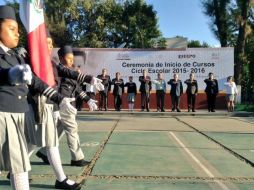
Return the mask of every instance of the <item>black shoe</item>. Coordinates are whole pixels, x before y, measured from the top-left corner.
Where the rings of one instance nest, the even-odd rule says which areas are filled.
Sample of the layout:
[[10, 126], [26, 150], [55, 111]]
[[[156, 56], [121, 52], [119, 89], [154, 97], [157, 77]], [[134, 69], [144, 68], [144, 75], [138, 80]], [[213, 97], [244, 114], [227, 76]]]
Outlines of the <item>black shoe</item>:
[[40, 152], [38, 151], [37, 150], [36, 156], [41, 159], [43, 160], [43, 161], [46, 165], [50, 165], [49, 161], [47, 157], [48, 156], [46, 156]]
[[192, 112], [196, 112], [196, 110], [194, 109], [192, 109]]
[[59, 182], [57, 179], [55, 183], [55, 187], [56, 189], [60, 189], [75, 190], [80, 190], [82, 186], [82, 184], [74, 183], [73, 185], [69, 185], [67, 182], [68, 178], [67, 177], [64, 181], [60, 182]]
[[172, 112], [175, 112], [175, 109], [172, 109]]
[[10, 179], [10, 173], [9, 171], [6, 177], [9, 181]]
[[163, 110], [162, 108], [161, 112], [165, 112], [164, 108]]
[[211, 112], [215, 112], [214, 108], [212, 111], [211, 109]]
[[147, 112], [150, 112], [149, 108], [148, 110], [147, 108]]
[[181, 110], [179, 109], [177, 109], [177, 112], [181, 112]]
[[78, 161], [71, 160], [71, 166], [76, 166], [80, 167], [88, 165], [92, 162], [88, 161], [87, 161], [83, 159], [82, 160], [78, 160]]

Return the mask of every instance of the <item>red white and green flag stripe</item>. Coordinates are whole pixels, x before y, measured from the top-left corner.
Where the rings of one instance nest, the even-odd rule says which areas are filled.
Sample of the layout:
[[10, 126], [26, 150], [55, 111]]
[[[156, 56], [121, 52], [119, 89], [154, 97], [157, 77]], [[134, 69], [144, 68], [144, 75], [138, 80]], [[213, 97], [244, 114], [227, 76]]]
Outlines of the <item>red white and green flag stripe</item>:
[[51, 86], [55, 86], [55, 83], [52, 65], [47, 45], [46, 34], [46, 28], [44, 20], [43, 1], [41, 0], [20, 0], [20, 17], [23, 24], [28, 34], [28, 45], [31, 64], [33, 71], [40, 79], [46, 83]]

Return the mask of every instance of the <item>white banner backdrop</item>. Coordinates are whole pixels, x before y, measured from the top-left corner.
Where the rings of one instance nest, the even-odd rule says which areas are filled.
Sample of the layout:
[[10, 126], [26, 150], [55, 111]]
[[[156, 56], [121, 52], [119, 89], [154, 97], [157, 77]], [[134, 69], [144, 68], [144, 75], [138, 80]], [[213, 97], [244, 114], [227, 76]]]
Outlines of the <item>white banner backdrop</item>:
[[[208, 73], [213, 72], [216, 78], [219, 82], [219, 89], [223, 90], [225, 81], [228, 76], [233, 76], [234, 72], [234, 48], [196, 48], [180, 49], [158, 50], [112, 49], [99, 49], [75, 48], [75, 64], [80, 66], [82, 72], [96, 76], [101, 73], [102, 68], [106, 68], [111, 78], [115, 78], [115, 73], [120, 72], [124, 82], [127, 82], [129, 76], [133, 76], [138, 87], [139, 83], [138, 78], [142, 73], [145, 68], [147, 70], [152, 79], [157, 79], [157, 72], [162, 72], [165, 80], [168, 81], [172, 78], [174, 73], [178, 73], [181, 80], [184, 81], [189, 78], [189, 75], [192, 71], [195, 75], [199, 86], [199, 91], [204, 91], [205, 87], [204, 79], [208, 77]], [[187, 88], [185, 84], [183, 88]]]

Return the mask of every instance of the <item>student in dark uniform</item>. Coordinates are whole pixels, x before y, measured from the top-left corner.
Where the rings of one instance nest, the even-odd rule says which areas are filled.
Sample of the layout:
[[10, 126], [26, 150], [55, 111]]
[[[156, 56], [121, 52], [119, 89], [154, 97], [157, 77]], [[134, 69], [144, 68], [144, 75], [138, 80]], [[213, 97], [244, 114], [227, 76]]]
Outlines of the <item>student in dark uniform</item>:
[[195, 79], [194, 73], [191, 73], [190, 76], [190, 78], [185, 81], [185, 83], [187, 86], [186, 92], [187, 96], [188, 110], [189, 113], [190, 111], [191, 109], [193, 113], [194, 111], [195, 113], [195, 106], [196, 98], [198, 91], [198, 85], [196, 80]]
[[122, 100], [122, 96], [124, 92], [124, 83], [123, 79], [120, 78], [120, 74], [118, 71], [116, 74], [116, 79], [115, 77], [112, 81], [112, 85], [114, 85], [113, 92], [114, 98], [114, 102], [115, 110], [117, 111], [121, 111]]
[[108, 94], [111, 90], [111, 82], [110, 77], [111, 76], [107, 75], [107, 71], [104, 67], [102, 70], [102, 74], [97, 76], [97, 78], [102, 80], [102, 84], [104, 85], [104, 90], [100, 91], [99, 92], [99, 109], [102, 110], [103, 106], [106, 112], [108, 109]]
[[19, 40], [18, 25], [13, 8], [6, 6], [0, 6], [0, 88], [0, 145], [4, 145], [0, 150], [0, 170], [10, 171], [10, 176], [12, 189], [25, 190], [29, 190], [28, 171], [31, 169], [28, 155], [26, 133], [25, 135], [26, 125], [25, 113], [29, 111], [29, 105], [27, 100], [27, 96], [30, 90], [33, 90], [41, 94], [62, 105], [67, 110], [71, 109], [68, 105], [68, 100], [59, 95], [56, 91], [41, 81], [40, 79], [33, 75], [29, 66], [25, 64], [24, 60], [15, 52], [11, 49], [17, 47]]
[[218, 81], [214, 78], [214, 74], [213, 73], [209, 73], [209, 78], [204, 80], [204, 81], [206, 84], [205, 92], [206, 92], [207, 97], [208, 111], [211, 112], [215, 112], [216, 98], [219, 91], [218, 85]]
[[[84, 155], [82, 151], [79, 139], [78, 130], [78, 125], [75, 118], [72, 119], [74, 120], [69, 119], [65, 120], [62, 118], [59, 126], [58, 127], [59, 137], [60, 139], [64, 132], [66, 133], [67, 137], [67, 143], [70, 150], [72, 159], [71, 161], [71, 165], [76, 166], [84, 166], [90, 163], [85, 160], [84, 159]], [[88, 96], [85, 93], [80, 87], [76, 80], [71, 79], [62, 77], [61, 80], [60, 84], [59, 91], [64, 96], [72, 98], [72, 97], [76, 97], [75, 93], [76, 94], [82, 98], [83, 96], [83, 100], [87, 102], [90, 108], [90, 109], [95, 110], [97, 109], [97, 105], [95, 103], [96, 101], [92, 99]], [[73, 51], [71, 46], [64, 46], [59, 49], [58, 54], [60, 61], [60, 65], [71, 70], [74, 66], [74, 56]]]
[[[76, 107], [77, 111], [81, 111], [83, 106], [83, 100], [84, 99], [80, 98], [80, 96], [76, 96]], [[74, 69], [79, 73], [81, 73], [81, 66], [79, 65]], [[85, 91], [84, 88], [85, 88], [83, 84], [81, 83], [79, 84], [81, 89], [84, 91]]]
[[[62, 77], [61, 80], [57, 79], [57, 83], [60, 88], [58, 90], [61, 94], [67, 97], [74, 98], [76, 93], [83, 101], [84, 99], [92, 109], [96, 109], [97, 107], [94, 100], [90, 99], [82, 90], [78, 84], [76, 76], [84, 75], [72, 69], [73, 61], [73, 56], [72, 47], [68, 46], [63, 46], [65, 47], [60, 48], [59, 53], [60, 59], [62, 64], [57, 65], [57, 71], [56, 76], [58, 79], [58, 75]], [[72, 166], [84, 166], [90, 163], [84, 160], [84, 155], [81, 149], [78, 133], [78, 126], [75, 117], [68, 117], [68, 115], [63, 115], [58, 119], [58, 114], [56, 110], [55, 114], [56, 116], [55, 120], [60, 120], [57, 127], [59, 139], [62, 137], [64, 130], [66, 133], [68, 146], [70, 150], [72, 158], [71, 163]], [[45, 154], [45, 149], [41, 149], [36, 155], [46, 161]], [[89, 79], [89, 75], [85, 77], [82, 77], [87, 83], [93, 79]], [[65, 71], [65, 73], [62, 72]]]
[[133, 77], [131, 76], [129, 76], [129, 82], [128, 82], [123, 86], [127, 87], [127, 99], [128, 103], [129, 111], [133, 111], [134, 109], [134, 105], [136, 97], [137, 91], [137, 87], [135, 82], [133, 82]]
[[183, 86], [181, 80], [179, 80], [179, 78], [178, 74], [174, 73], [176, 74], [173, 75], [174, 79], [172, 79], [169, 81], [168, 82], [169, 85], [171, 85], [170, 96], [171, 94], [172, 106], [172, 112], [176, 110], [174, 109], [177, 109], [177, 112], [181, 112], [179, 105], [180, 107], [180, 98], [183, 93]]
[[146, 109], [148, 113], [150, 111], [149, 108], [150, 94], [152, 87], [151, 79], [150, 76], [147, 75], [147, 70], [143, 70], [143, 76], [140, 76], [139, 78], [140, 84], [141, 82], [139, 91], [141, 92], [141, 111], [145, 111], [143, 110]]

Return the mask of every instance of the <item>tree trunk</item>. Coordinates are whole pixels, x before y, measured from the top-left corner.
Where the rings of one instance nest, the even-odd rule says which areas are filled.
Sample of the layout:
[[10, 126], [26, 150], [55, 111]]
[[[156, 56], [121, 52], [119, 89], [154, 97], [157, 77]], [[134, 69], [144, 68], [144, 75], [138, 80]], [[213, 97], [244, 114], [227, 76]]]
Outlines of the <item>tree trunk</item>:
[[244, 59], [245, 54], [244, 50], [246, 42], [247, 35], [246, 34], [246, 29], [249, 15], [250, 3], [251, 0], [238, 0], [239, 4], [239, 7], [241, 11], [240, 19], [239, 24], [239, 30], [236, 47], [235, 48], [235, 79], [237, 84], [241, 84], [242, 80], [243, 73]]

